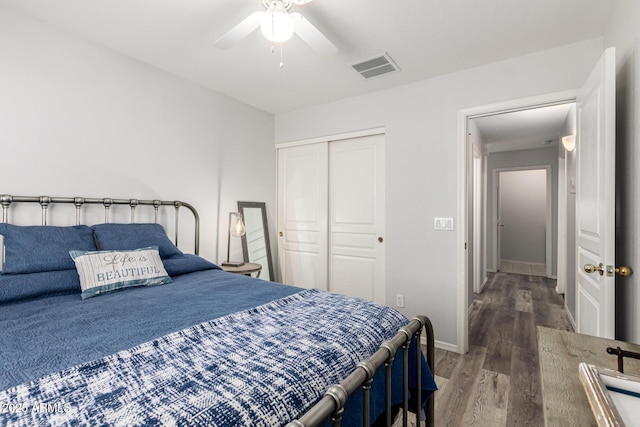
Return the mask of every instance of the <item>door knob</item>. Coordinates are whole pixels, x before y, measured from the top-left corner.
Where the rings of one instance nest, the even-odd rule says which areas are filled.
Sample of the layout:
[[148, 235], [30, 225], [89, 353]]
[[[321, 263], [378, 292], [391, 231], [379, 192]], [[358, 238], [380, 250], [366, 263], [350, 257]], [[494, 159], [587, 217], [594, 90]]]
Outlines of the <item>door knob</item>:
[[279, 237], [282, 237], [283, 236], [283, 232], [281, 230], [279, 233]]
[[377, 239], [379, 243], [382, 243], [384, 241], [383, 237], [379, 236], [381, 237], [377, 237], [379, 238]]
[[633, 274], [633, 270], [629, 267], [625, 266], [615, 267], [611, 265], [607, 265], [607, 275], [612, 277], [615, 273], [623, 277], [627, 277]]
[[[614, 273], [620, 275], [618, 276], [627, 277], [633, 274], [633, 270], [629, 267], [625, 266], [615, 267], [611, 265], [607, 265], [606, 269], [608, 278], [614, 275]], [[585, 272], [589, 273], [598, 272], [602, 276], [604, 273], [604, 266], [601, 262], [597, 267], [592, 264], [585, 264], [583, 268]]]
[[592, 273], [597, 271], [602, 276], [604, 273], [604, 266], [601, 262], [598, 267], [592, 264], [585, 264], [583, 268], [586, 273]]

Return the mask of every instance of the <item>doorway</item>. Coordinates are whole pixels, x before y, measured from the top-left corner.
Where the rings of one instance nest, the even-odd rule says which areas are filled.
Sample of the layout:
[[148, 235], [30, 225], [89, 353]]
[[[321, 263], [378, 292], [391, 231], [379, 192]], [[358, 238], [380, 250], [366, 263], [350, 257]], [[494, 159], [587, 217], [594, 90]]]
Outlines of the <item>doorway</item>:
[[495, 200], [496, 224], [494, 231], [495, 252], [494, 259], [496, 266], [495, 271], [551, 277], [552, 255], [552, 183], [551, 164], [541, 167], [506, 169], [493, 169], [496, 194]]
[[[479, 238], [470, 224], [477, 224], [475, 204], [471, 195], [477, 183], [476, 175], [473, 171], [474, 160], [473, 147], [478, 145], [478, 138], [473, 135], [478, 129], [474, 119], [493, 117], [505, 114], [533, 111], [544, 107], [569, 106], [575, 103], [577, 91], [568, 91], [462, 110], [459, 111], [458, 132], [461, 148], [459, 152], [459, 171], [468, 178], [462, 181], [460, 194], [469, 195], [460, 198], [459, 217], [468, 226], [463, 228], [464, 232], [458, 234], [458, 265], [466, 267], [458, 275], [458, 353], [467, 353], [469, 344], [468, 321], [476, 280], [471, 279], [477, 274], [477, 256], [471, 248], [479, 247], [475, 239]], [[483, 155], [483, 200], [481, 204], [484, 208], [483, 217], [484, 228], [482, 232], [480, 245], [483, 249], [485, 271], [495, 270], [495, 264], [494, 219], [494, 189], [491, 170], [508, 165], [492, 165], [487, 161], [493, 152], [518, 152], [517, 156], [527, 157], [528, 167], [551, 164], [557, 166], [558, 160], [557, 153], [554, 161], [534, 161], [526, 150], [531, 149], [526, 144], [548, 144], [548, 138], [533, 137], [529, 134], [528, 138], [513, 138], [509, 141], [482, 141], [481, 148]], [[560, 136], [556, 134], [552, 142], [557, 146]], [[519, 121], [513, 120], [510, 125], [515, 126]], [[552, 263], [557, 259], [551, 254]], [[558, 218], [552, 218], [553, 225]], [[552, 181], [557, 181], [557, 177], [552, 177]], [[545, 265], [551, 265], [545, 259]], [[468, 261], [471, 256], [473, 261]]]
[[[468, 333], [469, 303], [468, 299], [469, 255], [466, 242], [470, 239], [468, 228], [473, 215], [468, 198], [470, 182], [468, 168], [471, 156], [469, 146], [469, 123], [472, 118], [533, 109], [537, 107], [565, 104], [575, 105], [577, 124], [570, 133], [563, 136], [576, 137], [580, 147], [575, 160], [576, 169], [575, 182], [578, 188], [575, 193], [576, 265], [584, 266], [584, 270], [576, 268], [576, 296], [575, 321], [577, 332], [606, 337], [614, 337], [616, 312], [615, 283], [615, 125], [615, 48], [608, 48], [604, 52], [582, 87], [579, 89], [461, 110], [458, 113], [458, 170], [464, 178], [459, 181], [459, 195], [458, 212], [460, 219], [465, 225], [458, 234], [458, 295], [457, 326], [458, 352], [465, 354], [468, 350], [469, 338]], [[566, 262], [565, 257], [556, 257], [559, 264]], [[604, 277], [605, 262], [608, 274]], [[561, 265], [558, 271], [567, 270]]]

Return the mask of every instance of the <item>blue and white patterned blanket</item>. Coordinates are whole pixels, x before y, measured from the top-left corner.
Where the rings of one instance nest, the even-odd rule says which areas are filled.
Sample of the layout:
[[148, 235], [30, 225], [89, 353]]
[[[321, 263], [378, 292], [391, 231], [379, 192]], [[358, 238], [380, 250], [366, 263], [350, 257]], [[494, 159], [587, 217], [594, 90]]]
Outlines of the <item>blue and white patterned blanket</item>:
[[0, 425], [30, 426], [37, 425], [141, 425], [278, 426], [296, 418], [320, 398], [328, 386], [340, 382], [361, 361], [377, 350], [381, 342], [393, 336], [399, 327], [407, 323], [407, 319], [393, 309], [357, 299], [315, 290], [306, 290], [255, 308], [235, 313], [179, 331], [104, 358], [77, 366], [0, 392]]

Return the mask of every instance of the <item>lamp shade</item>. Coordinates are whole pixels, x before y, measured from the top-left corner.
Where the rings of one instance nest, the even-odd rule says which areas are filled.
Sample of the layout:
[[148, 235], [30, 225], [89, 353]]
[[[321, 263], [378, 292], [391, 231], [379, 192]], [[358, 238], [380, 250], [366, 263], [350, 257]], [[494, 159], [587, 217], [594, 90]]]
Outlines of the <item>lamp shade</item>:
[[563, 137], [562, 138], [562, 143], [565, 150], [570, 151], [568, 152], [574, 151], [576, 146], [575, 135], [568, 135]]
[[235, 213], [236, 218], [236, 222], [234, 226], [232, 227], [231, 232], [232, 236], [235, 237], [241, 237], [245, 235], [246, 233], [246, 229], [244, 223], [243, 225], [242, 216], [240, 213]]
[[[231, 248], [231, 237], [243, 237], [246, 233], [246, 229], [244, 224], [242, 220], [242, 214], [239, 212], [230, 212], [229, 215], [228, 233], [227, 252], [227, 260], [221, 264], [224, 266], [241, 266], [245, 263], [243, 261], [237, 262], [230, 262]], [[235, 224], [233, 220], [235, 216]]]
[[282, 1], [271, 1], [268, 9], [264, 14], [261, 20], [261, 30], [263, 35], [269, 40], [276, 43], [281, 43], [287, 41], [292, 37], [294, 30], [294, 24], [292, 19], [289, 15]]

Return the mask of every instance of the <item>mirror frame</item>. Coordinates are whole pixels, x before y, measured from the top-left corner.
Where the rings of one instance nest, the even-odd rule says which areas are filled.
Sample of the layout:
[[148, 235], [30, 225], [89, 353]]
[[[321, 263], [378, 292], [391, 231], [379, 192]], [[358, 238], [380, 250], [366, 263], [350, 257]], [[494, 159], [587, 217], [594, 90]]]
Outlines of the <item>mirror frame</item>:
[[[261, 209], [261, 213], [263, 226], [266, 249], [266, 253], [269, 272], [269, 280], [275, 283], [274, 270], [271, 249], [268, 225], [266, 211], [266, 203], [262, 202], [255, 202], [237, 201], [238, 211], [242, 214], [244, 222], [246, 217], [244, 211], [245, 208], [257, 208]], [[241, 237], [244, 262], [250, 262], [246, 234]]]

